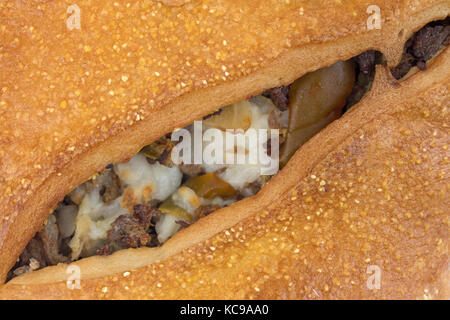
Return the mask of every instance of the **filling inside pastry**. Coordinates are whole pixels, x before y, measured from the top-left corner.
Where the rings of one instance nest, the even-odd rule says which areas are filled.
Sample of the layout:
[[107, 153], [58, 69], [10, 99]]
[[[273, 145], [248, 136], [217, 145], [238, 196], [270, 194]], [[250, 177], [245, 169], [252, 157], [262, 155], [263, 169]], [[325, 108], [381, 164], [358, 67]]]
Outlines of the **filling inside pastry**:
[[[108, 165], [104, 170], [77, 187], [61, 201], [55, 211], [48, 217], [45, 225], [29, 243], [8, 275], [9, 279], [20, 274], [60, 263], [65, 263], [94, 255], [106, 255], [121, 249], [160, 246], [178, 231], [219, 209], [257, 193], [271, 177], [262, 173], [260, 162], [240, 164], [194, 164], [175, 161], [173, 155], [178, 143], [168, 134], [144, 148], [127, 162]], [[225, 129], [240, 129], [241, 134], [253, 129], [267, 130], [278, 129], [280, 167], [284, 166], [298, 148], [362, 98], [370, 89], [375, 73], [375, 64], [384, 62], [382, 55], [375, 51], [367, 51], [350, 60], [341, 62], [305, 75], [288, 86], [270, 89], [257, 96], [222, 108], [210, 115], [203, 118], [201, 130], [218, 129], [225, 136]], [[391, 71], [395, 77], [402, 78], [414, 65], [424, 70], [426, 62], [449, 42], [449, 18], [443, 21], [431, 23], [419, 31], [407, 42], [402, 62]], [[271, 140], [269, 136], [262, 144], [268, 156], [272, 156]], [[184, 128], [193, 134], [194, 125]], [[238, 148], [223, 153], [236, 153]], [[208, 142], [203, 141], [203, 149], [207, 148]], [[245, 146], [247, 154], [249, 146]]]

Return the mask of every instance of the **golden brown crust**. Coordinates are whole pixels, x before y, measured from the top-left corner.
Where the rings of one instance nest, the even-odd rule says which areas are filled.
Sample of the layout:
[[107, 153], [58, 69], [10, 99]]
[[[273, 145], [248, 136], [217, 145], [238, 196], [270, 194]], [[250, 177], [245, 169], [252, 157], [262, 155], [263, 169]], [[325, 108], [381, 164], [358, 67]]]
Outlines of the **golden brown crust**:
[[[221, 210], [177, 234], [161, 248], [122, 251], [110, 257], [95, 257], [76, 263], [82, 270], [81, 290], [67, 290], [65, 266], [48, 268], [15, 279], [0, 289], [0, 296], [4, 298], [156, 298], [160, 299], [235, 298], [274, 298], [278, 299], [321, 298], [448, 298], [448, 192], [450, 179], [447, 174], [448, 162], [449, 85], [450, 49], [446, 50], [432, 62], [428, 71], [417, 74], [398, 84], [382, 66], [378, 69], [373, 91], [354, 109], [325, 129], [299, 150], [288, 165], [257, 195]], [[151, 257], [165, 259], [134, 270], [126, 269], [109, 276], [97, 276], [102, 273], [109, 273], [108, 266], [123, 260], [127, 254], [130, 269], [139, 260]], [[378, 266], [381, 271], [380, 289], [368, 290], [367, 266]], [[174, 256], [172, 251], [182, 240], [189, 247]], [[189, 245], [200, 238], [207, 238], [195, 245]], [[240, 222], [229, 227], [232, 219]]]
[[[27, 242], [39, 228], [48, 213], [69, 190], [109, 163], [127, 158], [141, 147], [178, 126], [183, 126], [225, 104], [278, 85], [288, 83], [306, 72], [352, 56], [362, 51], [373, 48], [385, 52], [391, 65], [398, 61], [404, 41], [416, 30], [431, 20], [445, 17], [449, 11], [449, 1], [425, 1], [416, 6], [416, 1], [382, 1], [378, 4], [382, 10], [383, 26], [381, 30], [366, 31], [368, 1], [333, 3], [332, 11], [328, 2], [293, 1], [289, 6], [276, 0], [272, 6], [266, 1], [240, 1], [226, 0], [219, 9], [215, 1], [193, 1], [181, 7], [167, 7], [158, 2], [138, 1], [131, 7], [107, 5], [107, 1], [78, 1], [82, 12], [82, 29], [69, 31], [64, 24], [69, 3], [40, 1], [36, 3], [5, 1], [1, 2], [0, 33], [7, 46], [0, 47], [1, 84], [0, 109], [0, 259], [0, 279], [4, 277]], [[208, 225], [205, 232], [219, 231], [239, 221], [239, 217], [227, 217], [225, 225]], [[174, 240], [168, 256], [180, 249], [184, 241], [175, 240], [190, 233], [184, 232]], [[202, 240], [191, 235], [186, 243]], [[254, 211], [247, 208], [243, 214], [250, 216]], [[261, 14], [251, 14], [256, 6]], [[242, 205], [256, 206], [251, 200]], [[212, 220], [198, 223], [198, 228]], [[269, 192], [282, 194], [281, 190]]]

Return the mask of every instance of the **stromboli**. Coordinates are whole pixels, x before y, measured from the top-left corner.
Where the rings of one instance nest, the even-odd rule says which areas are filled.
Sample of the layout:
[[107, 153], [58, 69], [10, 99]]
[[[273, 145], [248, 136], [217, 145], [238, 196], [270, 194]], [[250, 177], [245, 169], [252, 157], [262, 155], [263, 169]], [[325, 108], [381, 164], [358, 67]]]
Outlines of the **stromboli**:
[[[268, 85], [260, 84], [260, 88], [258, 89], [254, 89], [254, 91], [265, 89], [268, 87], [271, 87]], [[345, 57], [349, 58], [351, 56], [347, 56], [352, 53], [349, 50], [349, 52], [344, 54]], [[434, 16], [434, 20], [435, 19], [439, 16], [441, 19], [442, 17], [442, 12], [440, 12], [439, 15]], [[286, 82], [280, 83], [275, 83], [278, 84], [284, 84], [290, 82], [286, 80]], [[316, 69], [317, 67], [316, 65], [315, 67], [311, 67], [312, 69]], [[392, 60], [388, 59], [388, 61], [392, 63]], [[396, 52], [396, 53], [398, 57], [398, 52]], [[212, 108], [210, 105], [208, 108]], [[294, 72], [299, 72], [297, 71], [291, 71]], [[336, 61], [334, 60], [329, 60], [332, 61]], [[356, 49], [352, 49], [355, 50], [356, 52]], [[153, 139], [156, 138], [155, 136]], [[332, 57], [328, 58], [331, 59], [331, 58]], [[248, 203], [248, 202], [249, 201], [245, 202]], [[183, 233], [186, 234], [186, 233], [187, 232]], [[391, 45], [393, 44], [388, 44]], [[388, 51], [390, 50], [385, 50]], [[337, 57], [333, 58], [334, 59]], [[141, 143], [143, 142], [138, 142]], [[428, 18], [430, 18], [429, 16]], [[376, 42], [375, 40], [374, 42]], [[146, 137], [145, 139], [147, 139]], [[151, 141], [150, 139], [149, 141]], [[416, 27], [417, 29], [417, 26]], [[386, 45], [387, 47], [387, 44]], [[389, 56], [388, 57], [389, 59]], [[291, 79], [292, 81], [292, 78]], [[248, 92], [247, 93], [248, 95]]]
[[[186, 227], [202, 217], [242, 199], [256, 194], [264, 183], [270, 179], [267, 169], [276, 170], [274, 159], [268, 169], [259, 161], [247, 159], [246, 164], [206, 163], [186, 165], [176, 155], [180, 146], [165, 136], [156, 142], [145, 147], [128, 162], [109, 165], [107, 169], [73, 190], [47, 219], [45, 226], [30, 242], [20, 256], [18, 261], [8, 274], [8, 280], [15, 276], [51, 265], [72, 261], [98, 254], [105, 255], [121, 249], [161, 245], [182, 227]], [[275, 107], [274, 95], [281, 99], [278, 88], [266, 92], [271, 98], [260, 96], [222, 108], [213, 115], [205, 117], [201, 129], [205, 136], [213, 127], [220, 138], [226, 140], [225, 130], [241, 129], [242, 133], [228, 136], [245, 138], [251, 130], [257, 129], [265, 132], [271, 128], [278, 128], [286, 132], [280, 136], [279, 132], [263, 138], [253, 146], [242, 143], [219, 146], [223, 151], [234, 155], [240, 149], [244, 154], [257, 150], [259, 158], [265, 154], [267, 159], [273, 159], [274, 139], [283, 137], [280, 158], [284, 164], [294, 152], [313, 135], [339, 116], [353, 87], [362, 86], [355, 83], [354, 65], [353, 61], [345, 61], [313, 72], [297, 80], [289, 87], [283, 88], [286, 107]], [[194, 140], [187, 145], [201, 144], [206, 152], [211, 141]], [[373, 63], [369, 69], [375, 68], [375, 51], [364, 55]], [[197, 123], [183, 130], [194, 138]]]

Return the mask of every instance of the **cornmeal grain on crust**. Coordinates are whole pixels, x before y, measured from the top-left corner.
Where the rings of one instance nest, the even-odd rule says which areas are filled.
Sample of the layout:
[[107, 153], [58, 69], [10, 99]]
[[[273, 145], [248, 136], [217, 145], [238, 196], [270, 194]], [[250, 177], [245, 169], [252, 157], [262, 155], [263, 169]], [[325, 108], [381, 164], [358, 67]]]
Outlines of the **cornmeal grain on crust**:
[[[110, 163], [127, 159], [145, 145], [177, 127], [182, 127], [228, 103], [237, 101], [269, 88], [289, 83], [305, 73], [350, 57], [368, 49], [377, 49], [385, 53], [391, 66], [399, 61], [404, 42], [415, 31], [431, 20], [441, 19], [448, 15], [450, 5], [448, 1], [380, 1], [376, 4], [381, 8], [382, 26], [381, 30], [367, 30], [367, 8], [371, 1], [283, 1], [251, 0], [195, 1], [167, 6], [166, 2], [140, 1], [120, 2], [79, 0], [77, 4], [81, 11], [81, 30], [69, 30], [66, 25], [67, 9], [73, 3], [68, 1], [7, 1], [0, 2], [0, 215], [0, 278], [4, 280], [7, 272], [34, 233], [39, 230], [46, 217], [67, 192]], [[197, 225], [206, 227], [205, 235], [196, 237], [185, 230], [171, 243], [176, 253], [186, 244], [209, 239], [214, 230], [218, 231], [240, 221], [241, 217], [228, 217], [221, 226], [211, 218]], [[165, 263], [182, 266], [193, 272], [187, 279], [196, 279], [194, 264], [197, 254], [176, 255]], [[265, 284], [273, 287], [272, 291], [257, 287], [261, 291], [245, 292], [241, 296], [256, 297], [273, 291], [288, 279], [271, 278]], [[84, 284], [108, 295], [126, 292], [99, 289], [106, 280], [99, 279]], [[431, 109], [433, 100], [445, 107], [444, 102], [424, 91], [423, 104]], [[242, 216], [250, 216], [259, 207], [250, 201], [245, 201]], [[148, 295], [169, 297], [171, 290], [157, 291], [165, 284], [161, 282]], [[202, 244], [190, 250], [206, 250], [198, 259], [216, 255], [220, 250], [210, 252]], [[160, 266], [155, 264], [142, 271], [152, 284], [150, 274]], [[164, 272], [160, 279], [171, 278], [171, 268], [162, 263]], [[159, 250], [153, 258], [168, 258], [171, 251]], [[222, 261], [215, 258], [201, 268], [211, 268]], [[244, 241], [239, 247], [245, 253], [253, 242]], [[417, 168], [421, 168], [431, 160], [418, 158]], [[445, 87], [436, 90], [437, 97], [442, 97]], [[319, 240], [320, 231], [306, 238], [310, 243], [316, 234]], [[91, 295], [93, 291], [85, 290], [72, 295], [82, 294]], [[256, 247], [259, 237], [257, 232], [252, 237]], [[49, 295], [61, 286], [56, 285], [48, 290]], [[238, 248], [239, 239], [228, 243]], [[206, 285], [197, 291], [199, 295], [207, 289]], [[268, 214], [268, 222], [278, 214]], [[282, 195], [281, 190], [266, 193]], [[114, 271], [124, 268], [122, 261]], [[317, 199], [310, 195], [312, 206]], [[292, 164], [283, 171], [294, 170]], [[137, 286], [133, 294], [141, 295]], [[182, 295], [184, 291], [179, 290], [172, 293]], [[172, 273], [174, 279], [183, 275]], [[295, 208], [308, 202], [298, 202]], [[255, 261], [266, 258], [261, 254]]]

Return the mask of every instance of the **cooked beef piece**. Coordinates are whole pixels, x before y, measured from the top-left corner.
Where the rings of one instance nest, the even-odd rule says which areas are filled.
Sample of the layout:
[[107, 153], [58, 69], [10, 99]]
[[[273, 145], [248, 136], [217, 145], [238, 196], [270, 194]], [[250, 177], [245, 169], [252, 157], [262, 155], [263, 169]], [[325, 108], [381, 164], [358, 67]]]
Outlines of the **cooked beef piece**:
[[109, 245], [105, 245], [105, 246], [101, 248], [96, 251], [96, 255], [110, 255], [112, 252], [111, 246]]
[[429, 60], [444, 46], [448, 44], [450, 37], [450, 25], [449, 23], [450, 19], [447, 19], [446, 24], [433, 26], [428, 26], [418, 31], [414, 37], [413, 43], [410, 49], [411, 54], [419, 60], [424, 61], [424, 62]]
[[369, 50], [360, 54], [352, 59], [355, 65], [356, 76], [356, 80], [354, 86], [350, 95], [347, 99], [347, 103], [345, 109], [346, 110], [360, 101], [363, 97], [371, 88], [375, 75], [375, 68], [376, 64], [381, 64], [383, 59], [382, 56], [379, 52], [373, 50]]
[[282, 111], [286, 111], [288, 109], [289, 103], [289, 97], [290, 87], [288, 86], [282, 86], [284, 87], [279, 87], [267, 90], [263, 93], [263, 95], [271, 99], [272, 101], [278, 109]]
[[189, 164], [181, 164], [179, 167], [183, 174], [184, 174], [190, 177], [198, 176], [204, 173], [204, 170], [202, 166], [201, 165]]
[[374, 73], [374, 71], [376, 60], [376, 51], [372, 50], [369, 50], [355, 57], [354, 60], [358, 65], [359, 69], [359, 71], [365, 74], [370, 74]]
[[115, 244], [118, 248], [136, 248], [142, 246], [146, 246], [151, 240], [150, 236], [145, 229], [147, 229], [145, 225], [141, 225], [135, 217], [127, 215], [121, 215], [114, 222], [110, 231], [108, 231], [108, 239]]
[[125, 248], [135, 248], [149, 245], [152, 240], [152, 236], [148, 233], [148, 229], [155, 226], [154, 225], [159, 218], [161, 214], [156, 208], [154, 208], [140, 204], [135, 206], [134, 207], [134, 215], [121, 215], [112, 223], [112, 227], [107, 234], [108, 238], [114, 246], [120, 249]]
[[423, 71], [426, 67], [426, 61], [430, 60], [438, 51], [449, 44], [450, 40], [450, 18], [430, 23], [426, 26], [414, 34], [412, 38], [407, 41], [401, 61], [396, 67], [391, 70], [393, 75], [396, 79], [400, 79], [406, 75], [412, 67], [416, 66]]
[[138, 220], [142, 225], [147, 224], [154, 226], [159, 220], [161, 216], [161, 213], [157, 208], [140, 204], [134, 206], [134, 217], [138, 219]]
[[170, 155], [175, 143], [165, 136], [149, 145], [145, 146], [140, 152], [145, 155], [149, 163], [152, 164], [158, 162], [163, 165], [170, 167], [174, 165], [171, 159]]

